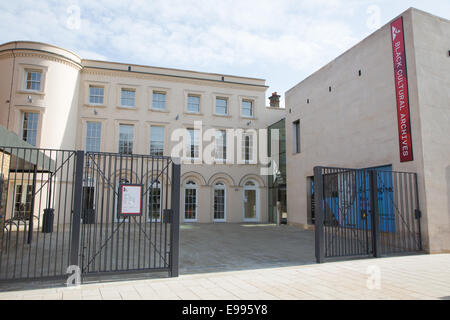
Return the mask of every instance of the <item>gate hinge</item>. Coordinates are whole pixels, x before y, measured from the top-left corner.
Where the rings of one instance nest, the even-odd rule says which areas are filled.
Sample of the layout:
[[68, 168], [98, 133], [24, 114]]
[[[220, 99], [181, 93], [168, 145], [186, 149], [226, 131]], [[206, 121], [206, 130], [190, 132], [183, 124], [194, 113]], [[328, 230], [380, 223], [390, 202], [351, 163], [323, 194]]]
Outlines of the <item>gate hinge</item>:
[[415, 217], [416, 219], [420, 219], [422, 215], [421, 216], [421, 211], [417, 209], [415, 211]]

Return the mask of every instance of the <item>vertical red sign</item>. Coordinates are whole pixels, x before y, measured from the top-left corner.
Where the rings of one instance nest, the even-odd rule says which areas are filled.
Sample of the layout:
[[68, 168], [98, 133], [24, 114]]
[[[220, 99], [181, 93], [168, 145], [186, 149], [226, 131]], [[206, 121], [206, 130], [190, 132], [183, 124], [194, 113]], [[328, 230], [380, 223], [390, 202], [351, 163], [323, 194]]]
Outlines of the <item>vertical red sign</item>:
[[397, 106], [398, 127], [400, 158], [401, 162], [413, 161], [412, 139], [411, 134], [410, 115], [410, 111], [408, 91], [408, 84], [406, 60], [405, 42], [404, 37], [403, 18], [401, 17], [391, 23], [391, 31], [393, 54], [395, 81], [396, 98]]

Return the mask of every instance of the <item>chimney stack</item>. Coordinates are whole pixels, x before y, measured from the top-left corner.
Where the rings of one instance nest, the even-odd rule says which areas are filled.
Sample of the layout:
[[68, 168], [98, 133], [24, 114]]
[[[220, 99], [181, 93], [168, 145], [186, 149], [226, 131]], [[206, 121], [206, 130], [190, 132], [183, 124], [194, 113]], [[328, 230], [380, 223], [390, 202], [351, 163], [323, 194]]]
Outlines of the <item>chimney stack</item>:
[[277, 94], [277, 92], [273, 92], [271, 97], [269, 97], [270, 103], [270, 107], [277, 108], [281, 107], [280, 106], [280, 95]]

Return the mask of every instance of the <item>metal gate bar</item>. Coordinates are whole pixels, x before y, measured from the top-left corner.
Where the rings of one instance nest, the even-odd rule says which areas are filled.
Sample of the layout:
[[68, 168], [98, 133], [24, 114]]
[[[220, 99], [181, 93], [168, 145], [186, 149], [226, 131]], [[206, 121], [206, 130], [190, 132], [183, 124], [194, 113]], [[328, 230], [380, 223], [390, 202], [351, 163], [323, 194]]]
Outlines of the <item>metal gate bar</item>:
[[358, 169], [323, 167], [314, 167], [315, 193], [315, 245], [317, 263], [323, 262], [327, 259], [395, 255], [422, 251], [419, 201], [418, 194], [417, 173], [400, 172], [372, 169]]
[[[178, 276], [179, 230], [180, 165], [175, 163], [171, 157], [109, 153], [87, 153], [79, 151], [0, 146], [0, 281], [30, 280], [68, 277], [68, 266], [79, 266], [83, 275], [110, 273], [168, 271], [170, 276]], [[143, 215], [124, 218], [118, 216], [118, 186], [125, 182], [143, 184]]]

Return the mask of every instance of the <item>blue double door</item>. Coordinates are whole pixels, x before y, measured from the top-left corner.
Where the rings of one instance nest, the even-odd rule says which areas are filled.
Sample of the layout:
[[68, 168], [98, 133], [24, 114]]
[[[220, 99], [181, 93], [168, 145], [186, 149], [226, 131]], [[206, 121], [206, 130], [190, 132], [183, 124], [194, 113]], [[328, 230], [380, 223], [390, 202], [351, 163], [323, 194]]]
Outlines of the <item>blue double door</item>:
[[[392, 171], [392, 165], [378, 167], [337, 173], [335, 177], [329, 179], [334, 181], [332, 191], [324, 193], [324, 208], [326, 212], [331, 213], [331, 218], [329, 214], [329, 221], [343, 227], [364, 230], [371, 230], [372, 226], [372, 203], [374, 198], [377, 202], [377, 209], [379, 217], [379, 232], [395, 232], [396, 227], [395, 220], [395, 213]], [[370, 179], [371, 172], [374, 172], [374, 177], [376, 177], [376, 197], [371, 197], [372, 186]], [[314, 186], [312, 183], [311, 187], [313, 190]]]

